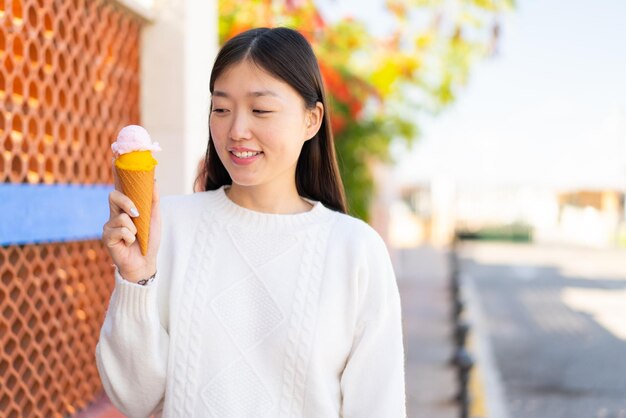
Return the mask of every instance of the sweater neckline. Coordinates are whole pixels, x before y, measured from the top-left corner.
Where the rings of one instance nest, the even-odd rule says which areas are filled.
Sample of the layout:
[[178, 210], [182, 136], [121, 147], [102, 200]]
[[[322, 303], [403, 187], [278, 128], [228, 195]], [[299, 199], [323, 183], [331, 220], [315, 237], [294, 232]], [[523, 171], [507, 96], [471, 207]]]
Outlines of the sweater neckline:
[[215, 200], [217, 212], [229, 219], [233, 220], [238, 224], [253, 227], [292, 228], [306, 225], [317, 222], [330, 214], [330, 210], [324, 206], [321, 202], [309, 199], [302, 198], [313, 205], [308, 211], [292, 214], [280, 214], [268, 213], [252, 210], [241, 206], [232, 201], [226, 194], [226, 188], [229, 186], [223, 186], [211, 193]]

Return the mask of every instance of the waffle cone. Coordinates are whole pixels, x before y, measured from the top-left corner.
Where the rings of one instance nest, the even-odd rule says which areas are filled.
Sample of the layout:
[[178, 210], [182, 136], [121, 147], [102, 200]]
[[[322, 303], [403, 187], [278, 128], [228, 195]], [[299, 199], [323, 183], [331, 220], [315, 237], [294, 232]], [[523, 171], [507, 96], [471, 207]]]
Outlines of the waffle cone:
[[116, 167], [118, 177], [123, 193], [131, 199], [139, 213], [139, 217], [131, 218], [137, 229], [137, 239], [139, 243], [142, 255], [146, 256], [148, 247], [153, 193], [154, 181], [154, 169], [147, 171], [127, 170]]

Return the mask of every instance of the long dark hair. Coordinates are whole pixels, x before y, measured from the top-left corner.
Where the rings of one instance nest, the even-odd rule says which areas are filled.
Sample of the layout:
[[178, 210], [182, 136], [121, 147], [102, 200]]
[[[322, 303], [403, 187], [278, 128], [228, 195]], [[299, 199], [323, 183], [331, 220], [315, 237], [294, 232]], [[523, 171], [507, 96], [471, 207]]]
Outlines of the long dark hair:
[[[298, 160], [296, 170], [296, 185], [299, 196], [322, 202], [326, 207], [346, 214], [346, 203], [345, 194], [336, 159], [332, 132], [330, 125], [329, 109], [317, 60], [309, 43], [301, 34], [293, 29], [282, 28], [256, 28], [241, 33], [226, 42], [217, 55], [210, 78], [210, 92], [213, 93], [216, 79], [231, 66], [247, 59], [278, 79], [284, 81], [300, 94], [309, 110], [314, 108], [317, 102], [321, 102], [324, 107], [323, 121], [317, 135], [305, 142]], [[215, 190], [224, 185], [232, 185], [232, 180], [218, 156], [210, 134], [205, 158], [195, 183], [203, 190]]]

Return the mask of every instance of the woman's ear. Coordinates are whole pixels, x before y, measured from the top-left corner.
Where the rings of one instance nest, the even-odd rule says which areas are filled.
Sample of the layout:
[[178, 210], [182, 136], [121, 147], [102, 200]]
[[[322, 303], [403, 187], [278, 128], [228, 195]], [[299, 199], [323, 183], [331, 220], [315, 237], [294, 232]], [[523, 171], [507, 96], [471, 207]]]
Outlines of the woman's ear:
[[313, 109], [308, 110], [306, 132], [306, 139], [308, 140], [314, 137], [318, 132], [321, 126], [323, 120], [324, 112], [324, 108], [322, 102], [317, 102]]

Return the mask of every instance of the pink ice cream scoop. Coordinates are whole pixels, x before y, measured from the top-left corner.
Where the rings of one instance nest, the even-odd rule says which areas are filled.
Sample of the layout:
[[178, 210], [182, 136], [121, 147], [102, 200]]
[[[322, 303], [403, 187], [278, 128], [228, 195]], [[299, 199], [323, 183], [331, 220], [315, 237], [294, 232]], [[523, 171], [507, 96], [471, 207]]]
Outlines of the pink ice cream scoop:
[[161, 151], [161, 148], [158, 143], [152, 141], [149, 134], [143, 127], [136, 125], [128, 125], [119, 132], [116, 142], [112, 143], [111, 148], [116, 157], [116, 158], [123, 154], [135, 151]]

